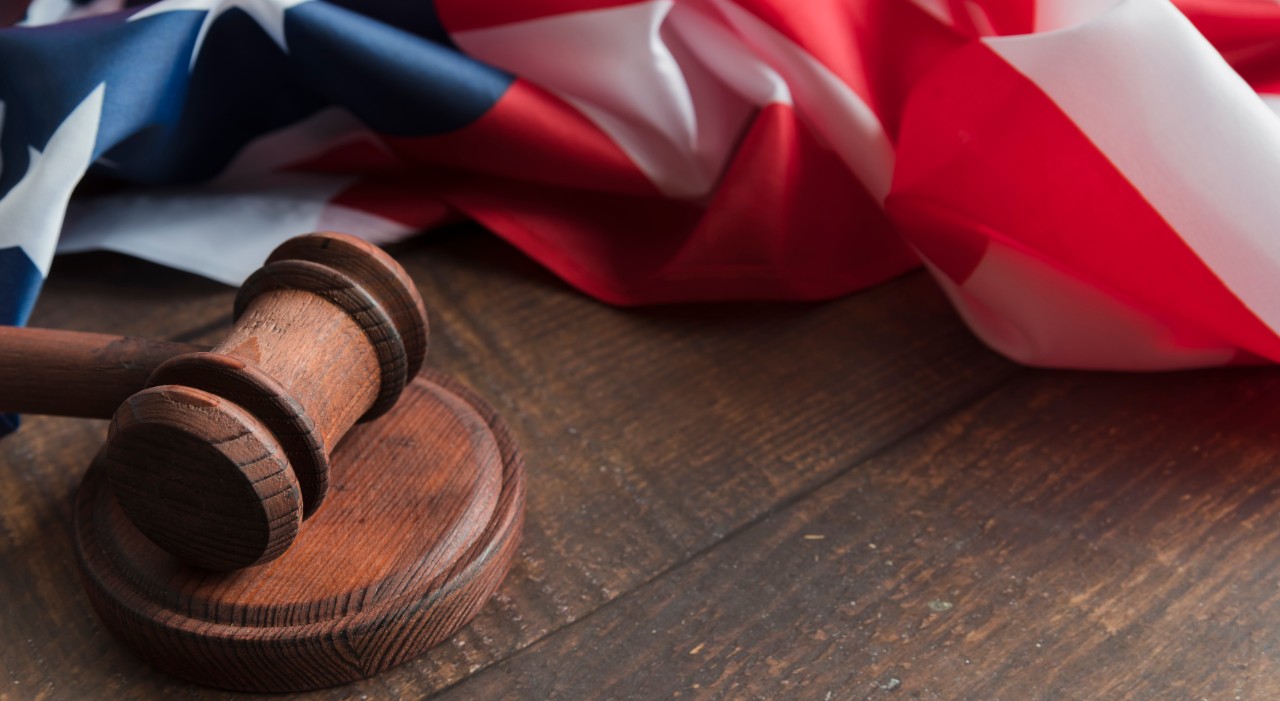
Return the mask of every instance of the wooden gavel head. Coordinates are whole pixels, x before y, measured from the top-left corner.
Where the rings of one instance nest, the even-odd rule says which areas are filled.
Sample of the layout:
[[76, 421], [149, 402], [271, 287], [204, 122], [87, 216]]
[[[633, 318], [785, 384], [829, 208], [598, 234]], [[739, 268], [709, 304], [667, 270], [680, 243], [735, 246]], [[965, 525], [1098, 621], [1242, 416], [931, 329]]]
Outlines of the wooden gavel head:
[[152, 541], [186, 563], [214, 570], [236, 569], [273, 560], [289, 547], [303, 519], [320, 507], [328, 486], [329, 457], [337, 443], [357, 421], [375, 418], [393, 406], [408, 381], [420, 370], [428, 347], [428, 322], [421, 297], [403, 269], [377, 247], [343, 234], [321, 233], [296, 238], [281, 244], [241, 288], [235, 302], [235, 324], [228, 337], [209, 351], [178, 355], [161, 364], [150, 377], [149, 387], [128, 398], [115, 413], [100, 457], [123, 513]]

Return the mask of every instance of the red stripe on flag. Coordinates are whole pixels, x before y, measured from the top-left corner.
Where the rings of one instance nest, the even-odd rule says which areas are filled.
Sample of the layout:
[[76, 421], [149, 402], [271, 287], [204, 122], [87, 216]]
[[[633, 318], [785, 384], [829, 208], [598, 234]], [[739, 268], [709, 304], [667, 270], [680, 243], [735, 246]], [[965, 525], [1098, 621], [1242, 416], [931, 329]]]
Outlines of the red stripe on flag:
[[[762, 110], [748, 131], [709, 202], [707, 214], [689, 241], [668, 265], [668, 276], [717, 275], [728, 284], [739, 284], [738, 271], [752, 271], [755, 276], [772, 278], [770, 297], [826, 298], [879, 283], [918, 265], [918, 260], [901, 241], [878, 203], [836, 154], [820, 143], [789, 106], [773, 103]], [[752, 296], [749, 286], [740, 287], [739, 296]]]
[[383, 146], [373, 141], [371, 137], [352, 141], [339, 143], [320, 154], [291, 164], [280, 170], [308, 172], [318, 172], [339, 174], [362, 173], [373, 173], [399, 170], [402, 165], [400, 159]]
[[385, 137], [386, 144], [406, 161], [439, 165], [517, 180], [524, 180], [565, 187], [640, 195], [656, 195], [659, 191], [611, 139], [573, 107], [554, 95], [518, 78], [490, 110], [466, 127], [444, 135], [416, 138]]
[[458, 217], [447, 206], [429, 193], [435, 188], [434, 180], [418, 178], [388, 146], [374, 142], [371, 137], [340, 143], [318, 155], [292, 164], [282, 170], [339, 174], [360, 174], [359, 179], [330, 199], [330, 204], [372, 214], [417, 229], [441, 225]]
[[[1161, 321], [1174, 333], [1197, 337], [1211, 334], [1258, 354], [1280, 361], [1280, 341], [1211, 271], [1146, 200], [1043, 91], [985, 46], [977, 43], [957, 53], [922, 83], [906, 108], [894, 184], [886, 207], [906, 237], [927, 254], [942, 250], [938, 240], [961, 221], [981, 222], [982, 233], [1029, 253]], [[954, 279], [963, 280], [973, 260], [944, 253], [938, 261]], [[973, 242], [960, 242], [959, 247], [972, 250]]]
[[408, 229], [424, 229], [446, 224], [461, 219], [448, 205], [436, 196], [436, 183], [434, 178], [408, 178], [392, 176], [384, 177], [373, 176], [364, 178], [345, 189], [330, 200], [330, 204], [367, 213], [405, 225]]
[[472, 0], [436, 0], [435, 4], [437, 13], [444, 27], [451, 33], [487, 28], [515, 22], [533, 20], [565, 13], [587, 11], [640, 3], [635, 0], [541, 0], [534, 2], [523, 0], [487, 0], [483, 2]]
[[1280, 92], [1280, 4], [1272, 2], [1225, 2], [1221, 0], [1177, 0], [1175, 4], [1245, 80], [1256, 90], [1272, 93]]
[[878, 116], [891, 140], [895, 140], [902, 106], [916, 82], [932, 68], [940, 58], [967, 42], [969, 38], [948, 27], [909, 0], [813, 0], [805, 2], [805, 12], [796, 12], [790, 5], [769, 0], [741, 0], [736, 3], [802, 48], [837, 76], [866, 102]]
[[1041, 3], [1025, 0], [987, 0], [983, 2], [975, 2], [971, 0], [947, 0], [950, 13], [959, 30], [972, 37], [985, 36], [1021, 34], [1033, 31], [1037, 7]]
[[443, 196], [451, 205], [505, 239], [580, 290], [615, 305], [678, 300], [681, 294], [653, 295], [648, 278], [677, 251], [685, 235], [697, 222], [701, 211], [693, 204], [656, 198], [601, 192], [588, 192], [548, 186], [533, 182], [488, 178], [464, 172], [441, 185]]
[[917, 260], [892, 231], [884, 212], [834, 153], [818, 143], [787, 106], [771, 105], [756, 118], [706, 208], [681, 201], [569, 190], [510, 180], [484, 180], [470, 176], [449, 187], [448, 200], [584, 291], [612, 303], [631, 304], [696, 300], [829, 298], [881, 282], [916, 266]]

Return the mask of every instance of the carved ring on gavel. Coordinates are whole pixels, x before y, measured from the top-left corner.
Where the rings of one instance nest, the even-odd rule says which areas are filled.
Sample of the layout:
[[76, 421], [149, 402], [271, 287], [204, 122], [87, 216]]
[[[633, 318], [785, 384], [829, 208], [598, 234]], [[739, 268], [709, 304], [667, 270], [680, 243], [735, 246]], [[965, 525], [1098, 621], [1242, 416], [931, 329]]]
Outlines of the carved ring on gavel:
[[[267, 562], [281, 555], [295, 539], [301, 520], [315, 512], [325, 498], [330, 456], [336, 444], [357, 421], [375, 418], [392, 407], [407, 383], [420, 370], [428, 347], [428, 324], [422, 300], [404, 270], [377, 247], [343, 234], [318, 233], [292, 239], [279, 246], [238, 291], [231, 334], [211, 349], [70, 332], [6, 329], [0, 339], [0, 391], [17, 402], [0, 400], [0, 410], [96, 417], [116, 401], [106, 444], [99, 455], [121, 509], [142, 533], [180, 560], [208, 569], [229, 570]], [[53, 359], [63, 378], [98, 367], [102, 381], [81, 408], [32, 386], [43, 379], [22, 357]]]

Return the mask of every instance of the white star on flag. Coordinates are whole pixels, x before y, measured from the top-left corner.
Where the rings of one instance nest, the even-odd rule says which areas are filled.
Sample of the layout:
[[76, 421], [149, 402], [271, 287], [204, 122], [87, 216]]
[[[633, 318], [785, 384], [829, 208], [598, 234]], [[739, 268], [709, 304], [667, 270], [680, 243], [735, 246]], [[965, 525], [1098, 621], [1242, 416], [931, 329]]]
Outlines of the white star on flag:
[[309, 0], [164, 0], [149, 6], [130, 17], [130, 22], [168, 12], [183, 11], [203, 11], [207, 13], [198, 33], [189, 64], [189, 69], [193, 68], [210, 26], [223, 13], [234, 8], [239, 8], [251, 17], [267, 35], [271, 37], [282, 50], [288, 51], [284, 34], [284, 15], [287, 10]]
[[[0, 248], [19, 246], [44, 275], [48, 272], [69, 199], [79, 178], [92, 162], [106, 85], [98, 85], [65, 119], [50, 138], [43, 153], [30, 147], [30, 161], [26, 174], [0, 200], [0, 220], [6, 223], [0, 229]], [[0, 130], [4, 114], [0, 111]]]

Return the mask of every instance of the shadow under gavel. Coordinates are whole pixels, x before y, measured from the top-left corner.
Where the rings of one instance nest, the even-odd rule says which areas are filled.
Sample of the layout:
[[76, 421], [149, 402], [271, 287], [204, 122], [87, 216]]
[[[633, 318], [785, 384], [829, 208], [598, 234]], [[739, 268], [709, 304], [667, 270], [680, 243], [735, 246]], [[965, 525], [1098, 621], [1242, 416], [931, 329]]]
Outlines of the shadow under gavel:
[[391, 408], [423, 363], [428, 347], [428, 321], [420, 295], [404, 270], [378, 247], [343, 234], [317, 233], [285, 241], [241, 287], [234, 303], [235, 324], [227, 337], [211, 349], [182, 344], [67, 331], [0, 327], [0, 411], [112, 419], [107, 441], [99, 455], [122, 510], [142, 533], [181, 561], [207, 569], [230, 570], [267, 562], [281, 555], [295, 539], [301, 521], [321, 505], [328, 485], [329, 457], [338, 442], [357, 421], [375, 418]]

